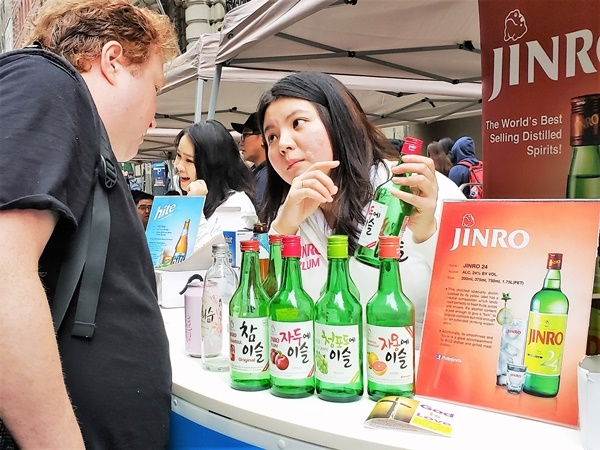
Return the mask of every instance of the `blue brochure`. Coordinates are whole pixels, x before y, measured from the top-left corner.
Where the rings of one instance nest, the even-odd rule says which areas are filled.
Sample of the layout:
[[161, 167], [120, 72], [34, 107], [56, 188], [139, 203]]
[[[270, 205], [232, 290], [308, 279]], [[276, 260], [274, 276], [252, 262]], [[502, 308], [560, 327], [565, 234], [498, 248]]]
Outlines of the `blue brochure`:
[[155, 196], [146, 232], [146, 236], [154, 268], [162, 268], [181, 263], [193, 253], [196, 238], [205, 200], [205, 196]]

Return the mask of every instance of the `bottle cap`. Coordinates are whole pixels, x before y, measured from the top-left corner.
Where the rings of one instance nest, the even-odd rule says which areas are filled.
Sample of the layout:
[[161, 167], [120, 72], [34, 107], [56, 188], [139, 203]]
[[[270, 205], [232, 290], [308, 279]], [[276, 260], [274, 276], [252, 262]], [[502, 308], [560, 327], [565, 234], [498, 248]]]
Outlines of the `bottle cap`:
[[266, 224], [258, 222], [253, 226], [253, 232], [256, 233], [266, 233], [268, 232], [268, 228]]
[[282, 238], [282, 257], [286, 257], [299, 258], [301, 254], [301, 249], [300, 236], [294, 235], [283, 235]]
[[268, 236], [269, 242], [269, 244], [281, 244], [281, 238], [282, 236], [277, 234], [273, 234]]
[[328, 237], [327, 250], [327, 258], [348, 258], [348, 236], [344, 235], [333, 235]]
[[212, 252], [213, 256], [218, 254], [225, 255], [229, 254], [229, 245], [225, 243], [221, 243], [217, 244], [213, 244], [212, 247]]
[[259, 241], [255, 239], [250, 240], [240, 241], [240, 248], [242, 252], [247, 251], [253, 251], [258, 252], [259, 250]]
[[420, 154], [423, 142], [421, 139], [416, 138], [408, 136], [410, 137], [406, 137], [403, 146], [400, 153], [406, 155], [411, 154]]
[[560, 270], [562, 265], [562, 260], [563, 254], [561, 253], [548, 253], [547, 269], [556, 270]]
[[400, 258], [400, 236], [379, 236], [379, 258], [396, 259]]

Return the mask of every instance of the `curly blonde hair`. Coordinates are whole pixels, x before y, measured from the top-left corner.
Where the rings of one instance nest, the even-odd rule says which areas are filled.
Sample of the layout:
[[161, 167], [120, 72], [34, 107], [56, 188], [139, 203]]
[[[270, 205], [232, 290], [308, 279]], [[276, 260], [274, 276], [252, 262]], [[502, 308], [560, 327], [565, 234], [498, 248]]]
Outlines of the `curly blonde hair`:
[[42, 47], [67, 59], [80, 73], [89, 70], [91, 61], [99, 56], [105, 43], [112, 40], [119, 42], [123, 47], [126, 63], [137, 66], [148, 60], [154, 51], [160, 51], [165, 63], [175, 57], [179, 52], [176, 32], [168, 17], [157, 13], [149, 9], [135, 6], [128, 0], [51, 0], [44, 3], [30, 19], [29, 29], [25, 41], [26, 46], [38, 41]]

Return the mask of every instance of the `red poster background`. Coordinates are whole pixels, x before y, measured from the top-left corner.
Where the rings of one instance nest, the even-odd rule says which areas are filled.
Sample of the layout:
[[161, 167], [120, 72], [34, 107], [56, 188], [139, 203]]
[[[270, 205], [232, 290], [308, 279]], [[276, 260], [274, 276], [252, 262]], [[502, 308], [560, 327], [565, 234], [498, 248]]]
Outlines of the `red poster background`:
[[[593, 281], [600, 212], [600, 201], [488, 201], [445, 202], [442, 215], [423, 332], [416, 386], [417, 394], [576, 427], [578, 418], [576, 369], [579, 361], [585, 354]], [[559, 392], [555, 398], [542, 398], [523, 393], [517, 395], [508, 393], [505, 387], [495, 385], [502, 327], [496, 320], [496, 314], [504, 305], [501, 293], [509, 293], [511, 298], [507, 304], [514, 317], [527, 320], [532, 296], [541, 289], [546, 274], [548, 253], [562, 253], [561, 289], [569, 301], [569, 305]], [[457, 228], [463, 234], [468, 227], [472, 233], [477, 229], [481, 231], [506, 230], [508, 234], [521, 229], [529, 235], [529, 243], [522, 248], [492, 246], [491, 239], [486, 247], [478, 243], [474, 246], [459, 246], [453, 250]], [[487, 347], [478, 345], [473, 336], [487, 337]], [[523, 242], [518, 233], [514, 242], [517, 246]], [[460, 317], [459, 309], [470, 311]], [[464, 265], [480, 265], [476, 270]], [[476, 311], [483, 304], [484, 311]], [[465, 275], [473, 280], [464, 280]]]
[[[486, 198], [565, 198], [567, 177], [571, 158], [570, 133], [570, 98], [600, 92], [600, 0], [479, 0], [482, 76], [483, 85], [482, 128], [483, 154], [486, 167], [484, 177]], [[547, 75], [538, 61], [530, 57], [544, 53], [547, 57]], [[586, 38], [589, 49], [581, 54], [588, 60], [584, 65], [575, 54], [583, 49]], [[513, 70], [513, 85], [509, 84], [511, 61], [514, 69], [518, 63], [518, 70]], [[567, 36], [571, 36], [570, 42], [574, 43], [568, 52]], [[538, 133], [539, 139], [533, 139], [533, 133]], [[573, 73], [567, 73], [570, 66], [574, 68]], [[501, 72], [502, 83], [496, 81]], [[501, 58], [501, 71], [498, 62]]]

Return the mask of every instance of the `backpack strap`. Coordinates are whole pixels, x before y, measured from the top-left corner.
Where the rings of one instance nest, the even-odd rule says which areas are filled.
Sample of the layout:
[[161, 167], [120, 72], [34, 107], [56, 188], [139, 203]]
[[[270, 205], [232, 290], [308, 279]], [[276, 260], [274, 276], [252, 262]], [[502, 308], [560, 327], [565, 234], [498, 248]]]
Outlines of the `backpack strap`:
[[[79, 284], [79, 291], [76, 299], [77, 307], [74, 326], [72, 332], [73, 336], [90, 338], [94, 335], [96, 311], [105, 268], [110, 231], [110, 211], [107, 192], [117, 183], [117, 168], [113, 162], [108, 136], [100, 117], [96, 114], [96, 124], [100, 134], [99, 146], [100, 154], [96, 170], [98, 178], [95, 182], [93, 196], [86, 206], [83, 216], [66, 252], [64, 261], [60, 271], [51, 308], [55, 332], [59, 330]], [[65, 59], [43, 49], [39, 43], [17, 50], [26, 54], [41, 55], [77, 79], [77, 72]]]

